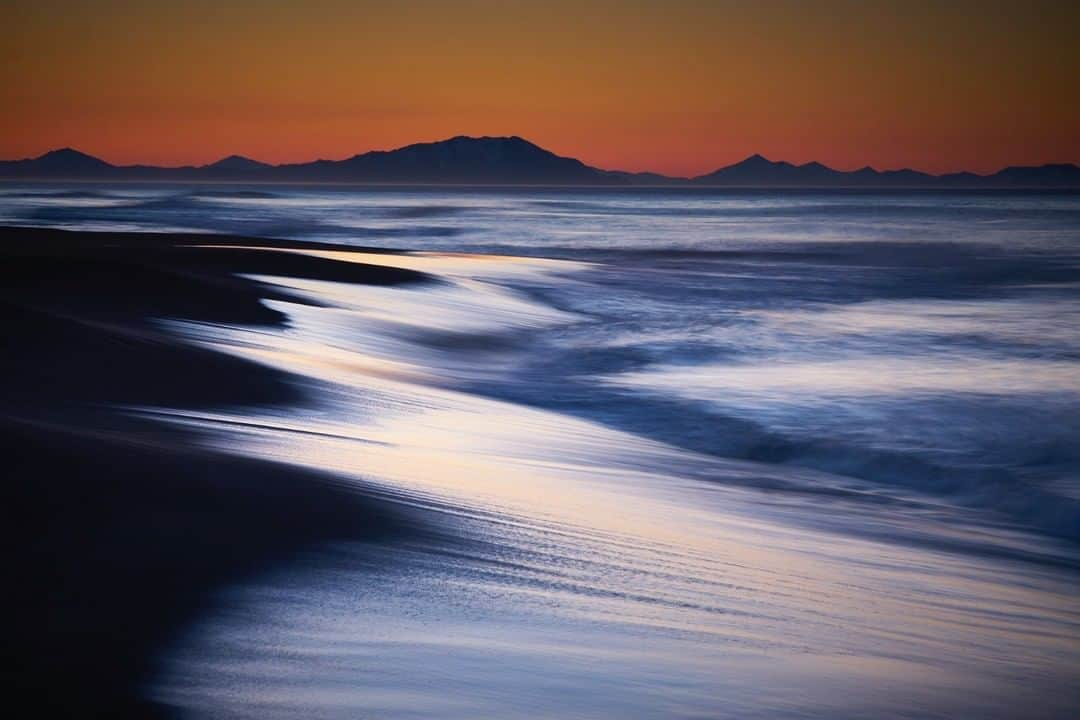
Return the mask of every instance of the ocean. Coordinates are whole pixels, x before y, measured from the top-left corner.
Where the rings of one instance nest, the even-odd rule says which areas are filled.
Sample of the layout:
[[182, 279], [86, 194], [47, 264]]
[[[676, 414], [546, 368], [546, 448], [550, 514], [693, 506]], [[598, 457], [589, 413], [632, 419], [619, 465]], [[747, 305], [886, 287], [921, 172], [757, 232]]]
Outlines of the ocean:
[[191, 343], [287, 371], [305, 400], [292, 407], [123, 408], [133, 415], [195, 430], [207, 447], [322, 471], [417, 514], [430, 532], [398, 543], [337, 545], [305, 552], [273, 571], [223, 589], [210, 610], [160, 656], [151, 695], [189, 717], [312, 718], [733, 718], [1072, 717], [1080, 703], [1080, 199], [1077, 193], [414, 188], [29, 184], [0, 186], [0, 224], [85, 230], [219, 233], [331, 243], [352, 248], [299, 251], [349, 262], [393, 265], [429, 273], [433, 283], [381, 287], [266, 275], [256, 280], [281, 292], [263, 302], [289, 319], [280, 329], [160, 317], [160, 328]]

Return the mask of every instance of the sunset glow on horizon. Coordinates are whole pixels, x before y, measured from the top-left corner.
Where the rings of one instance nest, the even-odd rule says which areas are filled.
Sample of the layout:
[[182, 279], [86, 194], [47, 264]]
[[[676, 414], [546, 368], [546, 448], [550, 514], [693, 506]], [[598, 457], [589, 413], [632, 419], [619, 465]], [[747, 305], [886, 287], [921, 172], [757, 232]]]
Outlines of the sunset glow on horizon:
[[756, 153], [797, 163], [817, 160], [839, 169], [911, 167], [929, 172], [994, 171], [1005, 165], [1080, 162], [1080, 54], [1075, 39], [1080, 13], [1075, 3], [923, 2], [665, 2], [412, 2], [393, 4], [344, 0], [157, 3], [105, 0], [91, 4], [62, 0], [14, 1], [0, 8], [7, 39], [0, 51], [0, 159], [23, 158], [68, 145], [118, 164], [202, 165], [234, 152], [272, 163], [331, 159], [458, 135], [519, 135], [543, 147], [602, 168], [696, 176]]

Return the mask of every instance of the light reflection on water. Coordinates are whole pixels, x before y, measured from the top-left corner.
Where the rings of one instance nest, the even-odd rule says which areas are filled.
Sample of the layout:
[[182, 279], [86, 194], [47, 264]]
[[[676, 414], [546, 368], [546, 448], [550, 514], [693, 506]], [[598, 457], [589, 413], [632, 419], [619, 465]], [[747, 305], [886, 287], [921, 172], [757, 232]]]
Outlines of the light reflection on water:
[[[446, 542], [416, 542], [388, 548], [342, 547], [288, 572], [231, 592], [228, 612], [206, 620], [176, 651], [161, 673], [156, 696], [194, 712], [245, 717], [777, 717], [890, 715], [899, 707], [919, 715], [1053, 716], [1077, 699], [1067, 688], [1080, 662], [1080, 612], [1072, 598], [1072, 579], [1051, 568], [874, 539], [904, 537], [943, 548], [961, 540], [1030, 552], [1030, 538], [980, 526], [898, 493], [895, 503], [866, 501], [881, 490], [848, 479], [711, 457], [566, 416], [462, 392], [445, 348], [427, 346], [418, 330], [499, 333], [587, 322], [509, 292], [495, 294], [469, 275], [491, 274], [483, 258], [446, 258], [448, 287], [385, 289], [262, 277], [330, 307], [274, 302], [290, 319], [284, 331], [174, 323], [190, 339], [301, 374], [312, 399], [308, 410], [154, 415], [201, 428], [221, 447], [353, 477], [409, 506], [426, 509], [446, 519]], [[756, 487], [795, 483], [808, 493], [761, 496]], [[491, 307], [479, 326], [472, 303]], [[427, 257], [425, 271], [437, 272], [438, 260]], [[848, 494], [819, 495], [833, 485]]]

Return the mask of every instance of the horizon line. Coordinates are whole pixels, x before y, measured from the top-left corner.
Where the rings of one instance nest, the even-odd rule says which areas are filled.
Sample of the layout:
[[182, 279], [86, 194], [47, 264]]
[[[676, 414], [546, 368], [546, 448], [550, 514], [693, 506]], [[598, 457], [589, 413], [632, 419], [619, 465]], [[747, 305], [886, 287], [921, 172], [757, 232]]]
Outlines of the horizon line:
[[140, 162], [117, 164], [99, 155], [67, 145], [50, 149], [37, 155], [18, 158], [0, 158], [0, 163], [12, 163], [34, 161], [56, 153], [71, 152], [97, 160], [115, 168], [145, 168], [165, 170], [205, 169], [223, 161], [235, 158], [258, 164], [268, 168], [278, 168], [311, 164], [319, 162], [343, 162], [370, 154], [394, 152], [416, 146], [444, 144], [456, 140], [482, 141], [487, 140], [516, 140], [561, 158], [576, 160], [589, 168], [609, 173], [632, 175], [651, 175], [670, 180], [695, 180], [755, 159], [760, 159], [773, 165], [786, 165], [796, 168], [816, 165], [837, 173], [855, 173], [868, 170], [878, 173], [912, 172], [934, 178], [964, 175], [986, 178], [1010, 168], [1080, 167], [1080, 163], [1064, 161], [1027, 164], [1013, 164], [1000, 166], [995, 170], [983, 173], [965, 169], [936, 173], [907, 166], [892, 168], [877, 168], [868, 164], [849, 170], [839, 169], [817, 160], [797, 163], [786, 160], [774, 160], [759, 152], [752, 152], [741, 159], [696, 175], [674, 175], [652, 170], [626, 170], [599, 167], [588, 163], [580, 158], [560, 154], [519, 135], [476, 135], [456, 134], [442, 139], [412, 142], [389, 148], [374, 148], [338, 158], [316, 157], [311, 159], [276, 163], [263, 161], [238, 152], [231, 152], [201, 164], [157, 165]]

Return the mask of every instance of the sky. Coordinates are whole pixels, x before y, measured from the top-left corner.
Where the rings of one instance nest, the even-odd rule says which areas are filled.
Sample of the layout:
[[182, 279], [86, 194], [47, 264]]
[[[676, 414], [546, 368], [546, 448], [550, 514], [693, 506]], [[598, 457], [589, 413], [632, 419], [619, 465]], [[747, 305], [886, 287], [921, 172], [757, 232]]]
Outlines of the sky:
[[798, 163], [817, 160], [840, 169], [912, 167], [931, 172], [992, 171], [1006, 165], [1080, 161], [1080, 2], [863, 1], [546, 0], [369, 2], [364, 0], [251, 1], [1, 0], [0, 10], [0, 159], [22, 158], [69, 145], [115, 163], [202, 164], [235, 152], [273, 163], [348, 157], [356, 153], [460, 135], [520, 135], [552, 151], [604, 168], [688, 175], [705, 173], [754, 153]]

